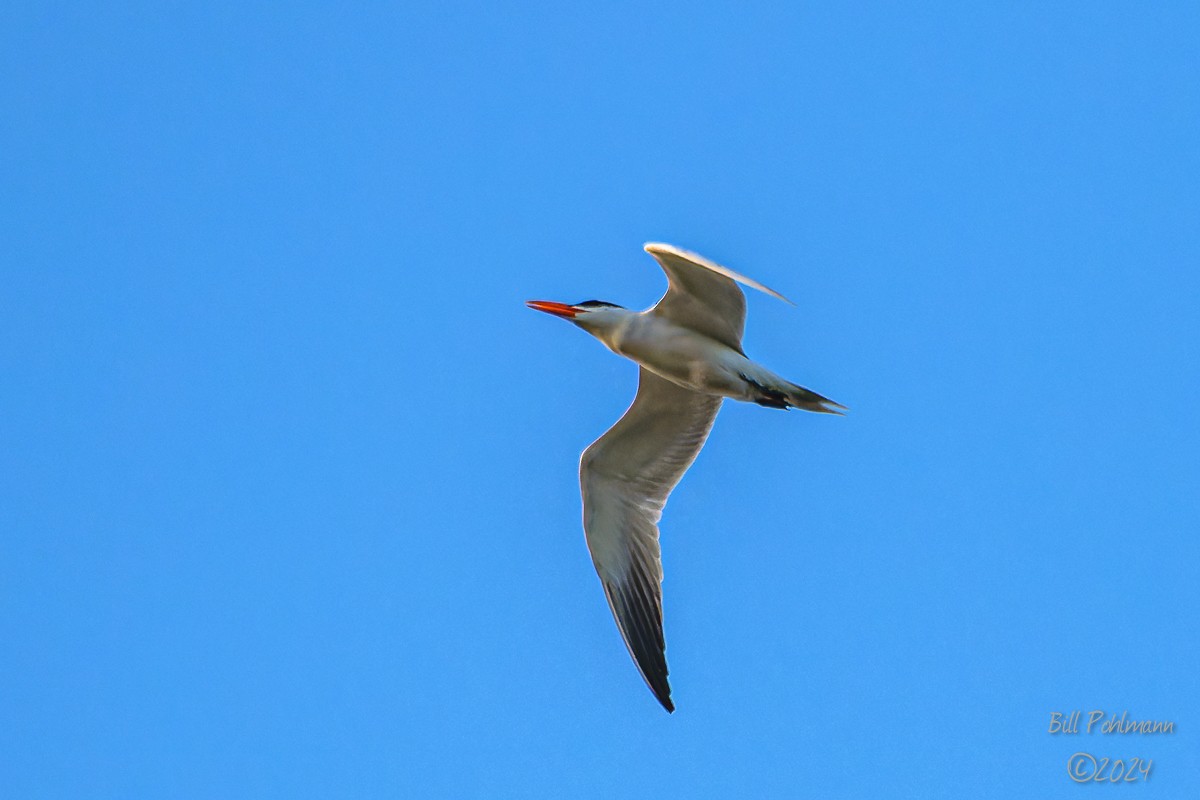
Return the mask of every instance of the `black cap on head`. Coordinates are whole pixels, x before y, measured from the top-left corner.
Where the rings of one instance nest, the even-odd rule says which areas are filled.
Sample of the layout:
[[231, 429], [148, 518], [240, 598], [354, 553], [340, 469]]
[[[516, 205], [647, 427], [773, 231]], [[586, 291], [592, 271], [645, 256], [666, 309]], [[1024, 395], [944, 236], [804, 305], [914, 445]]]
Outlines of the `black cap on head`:
[[624, 308], [616, 304], [604, 301], [594, 300], [587, 300], [576, 304], [576, 307], [587, 308], [601, 308], [605, 307], [620, 308]]

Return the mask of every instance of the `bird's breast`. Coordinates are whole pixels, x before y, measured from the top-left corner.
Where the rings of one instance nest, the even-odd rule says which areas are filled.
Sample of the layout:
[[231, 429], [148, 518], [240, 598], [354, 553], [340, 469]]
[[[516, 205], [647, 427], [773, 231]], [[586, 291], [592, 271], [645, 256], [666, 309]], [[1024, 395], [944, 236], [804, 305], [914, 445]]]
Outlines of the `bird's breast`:
[[612, 349], [658, 375], [684, 387], [712, 394], [726, 394], [731, 372], [731, 360], [744, 358], [730, 348], [694, 331], [660, 319], [641, 317], [624, 328], [613, 341]]

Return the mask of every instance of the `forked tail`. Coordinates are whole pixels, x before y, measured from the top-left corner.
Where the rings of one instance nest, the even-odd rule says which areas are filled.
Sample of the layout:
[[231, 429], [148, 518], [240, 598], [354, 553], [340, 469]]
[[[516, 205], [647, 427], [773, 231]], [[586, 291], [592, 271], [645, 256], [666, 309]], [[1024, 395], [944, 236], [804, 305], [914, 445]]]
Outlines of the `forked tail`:
[[828, 413], [842, 415], [846, 407], [815, 392], [772, 375], [768, 381], [764, 376], [757, 380], [743, 373], [739, 373], [751, 389], [749, 400], [763, 406], [782, 409], [795, 408], [820, 413]]
[[788, 383], [787, 399], [788, 407], [793, 407], [813, 412], [843, 415], [843, 412], [848, 410], [846, 406], [842, 405], [806, 388], [794, 384]]

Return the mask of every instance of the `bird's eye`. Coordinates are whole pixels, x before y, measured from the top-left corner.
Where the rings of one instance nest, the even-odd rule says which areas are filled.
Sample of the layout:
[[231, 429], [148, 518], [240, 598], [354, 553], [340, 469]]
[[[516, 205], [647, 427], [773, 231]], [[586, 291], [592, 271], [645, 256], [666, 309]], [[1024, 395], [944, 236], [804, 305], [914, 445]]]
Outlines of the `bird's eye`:
[[602, 301], [594, 300], [587, 300], [575, 305], [578, 307], [590, 308], [605, 307], [612, 305]]

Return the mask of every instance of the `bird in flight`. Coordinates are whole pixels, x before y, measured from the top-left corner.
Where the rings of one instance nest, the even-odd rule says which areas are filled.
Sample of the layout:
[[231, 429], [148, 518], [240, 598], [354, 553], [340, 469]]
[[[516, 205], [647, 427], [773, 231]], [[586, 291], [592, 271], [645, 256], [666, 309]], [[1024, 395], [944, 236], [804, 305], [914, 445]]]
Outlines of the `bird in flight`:
[[791, 303], [776, 291], [696, 254], [662, 243], [647, 243], [644, 248], [665, 271], [670, 286], [655, 306], [639, 313], [608, 302], [590, 300], [574, 304], [536, 300], [526, 306], [567, 320], [600, 340], [607, 348], [639, 364], [639, 386], [632, 404], [618, 422], [583, 452], [580, 463], [584, 531], [589, 550], [620, 633], [645, 682], [666, 710], [673, 712], [662, 622], [661, 566], [658, 523], [668, 497], [701, 450], [724, 398], [756, 403], [765, 407], [840, 414], [844, 406], [786, 380], [747, 358], [741, 346], [746, 306], [739, 282]]

